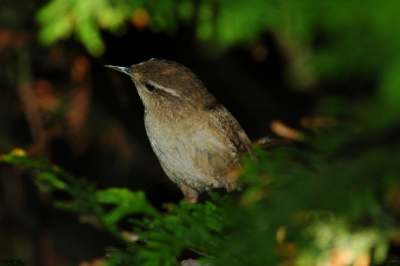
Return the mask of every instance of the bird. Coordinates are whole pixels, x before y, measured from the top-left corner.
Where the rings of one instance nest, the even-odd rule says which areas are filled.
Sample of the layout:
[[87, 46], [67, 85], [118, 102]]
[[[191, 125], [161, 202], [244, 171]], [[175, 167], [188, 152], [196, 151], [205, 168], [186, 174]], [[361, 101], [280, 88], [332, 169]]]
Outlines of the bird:
[[241, 168], [241, 156], [246, 155], [256, 161], [250, 140], [238, 122], [233, 116], [207, 89], [203, 82], [188, 67], [170, 60], [153, 58], [149, 60], [127, 67], [105, 65], [105, 67], [121, 72], [129, 76], [133, 82], [144, 106], [144, 121], [146, 132], [152, 148], [164, 171], [171, 181], [179, 187], [184, 196], [184, 201], [196, 204], [200, 193], [219, 188], [226, 188], [227, 192], [235, 191], [237, 175], [230, 174]]

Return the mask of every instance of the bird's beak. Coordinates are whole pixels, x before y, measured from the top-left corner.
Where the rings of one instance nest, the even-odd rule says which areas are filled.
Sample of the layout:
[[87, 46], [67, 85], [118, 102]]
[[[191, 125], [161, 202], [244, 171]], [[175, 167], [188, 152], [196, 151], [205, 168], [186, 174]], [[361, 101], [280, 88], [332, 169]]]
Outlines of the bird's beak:
[[104, 67], [105, 67], [115, 70], [119, 71], [125, 74], [130, 75], [133, 70], [133, 68], [126, 67], [122, 67], [109, 65], [104, 65]]

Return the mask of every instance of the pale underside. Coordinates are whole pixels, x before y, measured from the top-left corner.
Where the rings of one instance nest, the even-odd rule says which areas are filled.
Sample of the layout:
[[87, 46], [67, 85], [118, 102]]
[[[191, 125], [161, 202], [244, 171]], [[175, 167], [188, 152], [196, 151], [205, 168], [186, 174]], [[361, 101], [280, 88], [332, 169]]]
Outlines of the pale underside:
[[[225, 187], [231, 191], [235, 186], [235, 182], [227, 177], [228, 173], [240, 163], [240, 154], [249, 150], [250, 143], [246, 135], [237, 122], [224, 107], [218, 106], [215, 112], [208, 110], [201, 113], [195, 113], [187, 112], [185, 117], [170, 117], [161, 121], [153, 116], [146, 112], [145, 117], [145, 124], [151, 145], [161, 164], [165, 172], [170, 179], [179, 186], [187, 198], [190, 193], [197, 195], [200, 192], [216, 188]], [[198, 120], [194, 119], [193, 115], [205, 115], [207, 119]], [[177, 119], [180, 123], [171, 123], [171, 119]], [[225, 132], [228, 129], [236, 132]], [[238, 147], [236, 143], [241, 143], [242, 146]], [[193, 121], [199, 121], [194, 124]]]

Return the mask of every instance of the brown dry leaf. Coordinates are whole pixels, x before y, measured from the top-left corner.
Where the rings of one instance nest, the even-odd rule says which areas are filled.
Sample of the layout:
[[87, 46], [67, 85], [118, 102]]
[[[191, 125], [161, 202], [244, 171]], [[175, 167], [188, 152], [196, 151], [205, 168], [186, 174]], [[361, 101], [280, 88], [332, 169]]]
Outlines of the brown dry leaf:
[[109, 264], [103, 259], [99, 258], [98, 258], [96, 259], [95, 259], [91, 261], [84, 261], [79, 264], [79, 266], [105, 266]]
[[142, 8], [138, 8], [133, 11], [131, 18], [132, 23], [136, 28], [141, 29], [145, 28], [148, 24], [150, 19], [148, 12], [144, 9]]
[[276, 121], [271, 122], [270, 127], [271, 131], [272, 131], [277, 135], [284, 138], [292, 140], [301, 141], [304, 137], [303, 133], [298, 130], [291, 128], [283, 123], [279, 121], [275, 120]]
[[284, 241], [286, 237], [287, 233], [287, 231], [285, 226], [280, 226], [282, 227], [279, 227], [276, 233], [276, 239], [279, 244], [282, 244]]
[[72, 65], [71, 72], [71, 80], [76, 82], [83, 81], [88, 77], [88, 74], [90, 70], [90, 64], [88, 60], [85, 56], [81, 55], [74, 60], [74, 61]]
[[38, 106], [42, 111], [53, 112], [60, 106], [60, 100], [55, 94], [53, 89], [53, 85], [50, 80], [44, 79], [40, 79], [36, 81], [35, 82], [33, 87], [36, 100]]
[[356, 266], [366, 266], [370, 265], [371, 261], [371, 256], [369, 254], [365, 253], [363, 254], [358, 255], [356, 259], [355, 260], [353, 265]]
[[341, 249], [333, 252], [330, 258], [330, 266], [348, 266], [352, 258], [353, 252], [349, 249]]

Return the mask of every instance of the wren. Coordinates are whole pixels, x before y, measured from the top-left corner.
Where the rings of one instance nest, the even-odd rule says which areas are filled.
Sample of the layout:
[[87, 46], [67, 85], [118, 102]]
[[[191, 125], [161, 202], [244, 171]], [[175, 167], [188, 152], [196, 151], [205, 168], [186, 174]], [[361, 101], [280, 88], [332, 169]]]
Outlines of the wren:
[[226, 188], [229, 193], [236, 188], [236, 181], [231, 174], [235, 169], [240, 169], [241, 155], [246, 154], [254, 158], [250, 140], [237, 121], [225, 107], [218, 103], [214, 97], [206, 88], [202, 81], [188, 68], [176, 62], [160, 59], [151, 59], [151, 60], [127, 67], [121, 67], [108, 65], [104, 66], [128, 74], [134, 83], [145, 108], [144, 121], [147, 134], [153, 150], [158, 158], [161, 165], [167, 176], [180, 188], [184, 195], [184, 201], [196, 203], [198, 199], [199, 193], [216, 188]]

